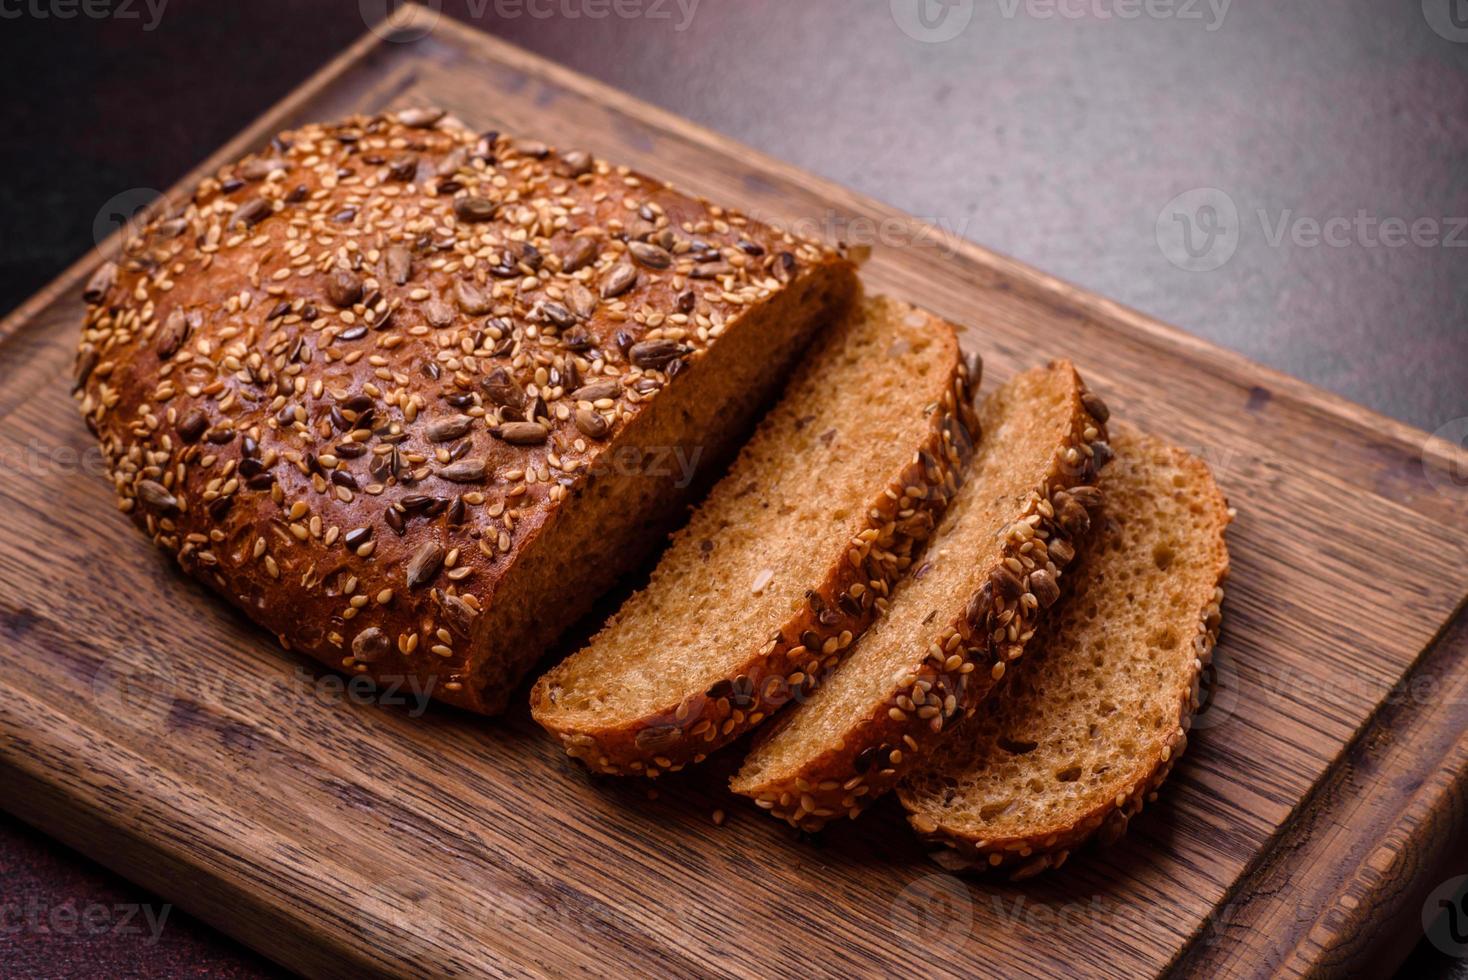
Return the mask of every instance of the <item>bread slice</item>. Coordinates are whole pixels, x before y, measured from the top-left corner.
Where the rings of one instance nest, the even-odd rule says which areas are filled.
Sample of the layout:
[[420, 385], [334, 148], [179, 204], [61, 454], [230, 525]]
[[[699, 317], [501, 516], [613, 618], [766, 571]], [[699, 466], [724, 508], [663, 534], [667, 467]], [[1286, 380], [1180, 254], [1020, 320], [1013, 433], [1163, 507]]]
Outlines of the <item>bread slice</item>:
[[1181, 450], [1121, 426], [1114, 433], [1115, 460], [1103, 475], [1104, 509], [1068, 582], [1058, 614], [1041, 628], [1024, 663], [982, 711], [963, 723], [898, 789], [912, 824], [921, 834], [956, 849], [958, 862], [1013, 868], [1017, 878], [1062, 864], [1071, 850], [1094, 833], [1113, 840], [1156, 789], [1184, 749], [1200, 670], [1210, 660], [1220, 622], [1221, 584], [1230, 569], [1224, 534], [1231, 512], [1204, 463]]
[[809, 354], [777, 407], [767, 416], [736, 462], [664, 554], [647, 587], [630, 598], [591, 642], [541, 678], [530, 696], [534, 716], [574, 756], [601, 773], [655, 775], [694, 762], [758, 724], [789, 700], [807, 695], [886, 604], [889, 591], [952, 497], [972, 449], [967, 423], [974, 421], [967, 375], [953, 326], [907, 305], [875, 297]]
[[983, 435], [967, 480], [917, 568], [895, 591], [890, 612], [867, 632], [832, 678], [758, 741], [731, 787], [800, 828], [815, 829], [836, 815], [855, 815], [925, 755], [959, 713], [971, 711], [1023, 651], [1043, 610], [1058, 597], [1057, 578], [1073, 551], [1068, 539], [1088, 526], [1087, 510], [1069, 490], [1090, 484], [1106, 459], [1105, 410], [1067, 361], [1023, 374], [986, 399], [979, 416]]

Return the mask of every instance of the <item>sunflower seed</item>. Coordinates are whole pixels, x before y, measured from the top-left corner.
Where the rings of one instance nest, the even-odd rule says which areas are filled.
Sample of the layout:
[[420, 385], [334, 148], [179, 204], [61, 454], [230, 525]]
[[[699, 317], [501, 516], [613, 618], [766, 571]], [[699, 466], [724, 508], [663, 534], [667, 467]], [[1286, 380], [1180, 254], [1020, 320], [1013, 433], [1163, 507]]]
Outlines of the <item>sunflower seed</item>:
[[610, 425], [604, 416], [593, 409], [583, 408], [577, 408], [574, 414], [575, 423], [579, 431], [590, 438], [599, 440], [605, 438], [610, 429]]
[[428, 107], [411, 107], [398, 112], [397, 117], [400, 123], [411, 128], [430, 128], [446, 115], [445, 109]]
[[438, 329], [443, 329], [452, 325], [456, 318], [453, 308], [439, 298], [433, 298], [426, 303], [423, 310], [425, 318], [431, 327]]
[[256, 182], [266, 178], [275, 171], [289, 169], [283, 161], [276, 159], [268, 159], [256, 158], [246, 162], [238, 168], [237, 175], [247, 181]]
[[787, 251], [781, 251], [776, 257], [771, 267], [771, 272], [777, 280], [787, 283], [793, 279], [797, 270], [797, 262], [794, 255]]
[[80, 347], [74, 371], [74, 379], [72, 387], [73, 394], [81, 390], [88, 380], [99, 362], [100, 356], [95, 347], [90, 344], [85, 344]]
[[477, 223], [489, 221], [494, 217], [497, 207], [495, 203], [487, 198], [476, 196], [468, 196], [454, 199], [454, 214], [461, 221], [469, 223]]
[[179, 505], [177, 498], [162, 485], [152, 480], [140, 480], [135, 491], [145, 505], [161, 511], [174, 511], [178, 509]]
[[428, 425], [426, 432], [428, 439], [433, 442], [444, 442], [459, 438], [467, 434], [475, 421], [472, 417], [465, 415], [458, 415], [438, 419]]
[[355, 660], [365, 663], [376, 662], [391, 651], [391, 641], [387, 634], [381, 629], [376, 627], [370, 627], [357, 634], [352, 643], [352, 654]]
[[573, 273], [593, 263], [599, 255], [599, 246], [595, 239], [584, 236], [577, 236], [572, 239], [567, 252], [562, 261], [562, 270], [567, 273]]
[[590, 318], [595, 311], [598, 301], [596, 295], [579, 282], [574, 282], [566, 289], [565, 297], [570, 306], [570, 310], [579, 318], [585, 320]]
[[583, 151], [569, 151], [561, 154], [562, 171], [566, 177], [576, 178], [590, 172], [593, 167], [593, 161], [590, 155]]
[[458, 280], [454, 286], [454, 298], [460, 309], [468, 315], [481, 315], [489, 312], [493, 306], [492, 300], [487, 292], [475, 284], [465, 280]]
[[1106, 423], [1110, 417], [1109, 408], [1100, 397], [1088, 391], [1082, 395], [1082, 402], [1087, 411], [1099, 422]]
[[524, 406], [525, 392], [505, 368], [497, 368], [480, 382], [481, 387], [492, 402], [498, 406], [518, 409]]
[[637, 269], [633, 266], [625, 262], [617, 265], [604, 278], [601, 289], [601, 295], [603, 299], [612, 299], [625, 293], [636, 285], [639, 275]]
[[117, 268], [116, 264], [112, 262], [106, 262], [96, 270], [86, 284], [83, 294], [84, 300], [90, 303], [99, 303], [111, 289], [116, 280]]
[[734, 270], [727, 262], [718, 261], [701, 263], [695, 266], [691, 274], [694, 279], [712, 279], [732, 274]]
[[639, 264], [652, 269], [666, 269], [672, 265], [672, 256], [668, 251], [656, 245], [635, 241], [628, 243], [628, 249], [635, 261]]
[[1091, 486], [1077, 486], [1069, 491], [1070, 496], [1089, 511], [1094, 511], [1102, 506], [1104, 499], [1103, 491], [1099, 488]]
[[272, 213], [272, 206], [269, 201], [261, 198], [254, 198], [237, 209], [234, 213], [230, 222], [231, 227], [252, 227]]
[[990, 574], [990, 581], [995, 592], [1006, 599], [1016, 599], [1023, 595], [1025, 590], [1023, 584], [1015, 573], [1006, 566], [1001, 564], [995, 567]]
[[186, 341], [190, 333], [190, 322], [182, 310], [175, 309], [168, 316], [158, 334], [157, 343], [157, 354], [160, 360], [168, 360], [179, 350]]
[[457, 483], [479, 483], [485, 480], [487, 472], [487, 460], [476, 458], [469, 458], [460, 460], [443, 467], [437, 472], [441, 478]]
[[571, 395], [572, 399], [578, 401], [596, 402], [602, 399], [619, 397], [620, 391], [620, 383], [614, 379], [607, 379], [593, 382], [575, 390]]
[[633, 364], [644, 369], [660, 369], [688, 351], [685, 347], [671, 340], [652, 340], [636, 343], [630, 348], [629, 357]]
[[471, 637], [474, 625], [478, 615], [475, 609], [459, 596], [441, 594], [440, 602], [445, 612], [450, 625], [455, 631], [466, 638]]
[[1030, 573], [1029, 580], [1029, 591], [1033, 593], [1042, 608], [1047, 608], [1054, 604], [1060, 597], [1060, 589], [1054, 578], [1047, 569], [1038, 569]]
[[193, 408], [178, 423], [177, 430], [181, 438], [187, 443], [196, 443], [208, 428], [208, 419], [201, 409]]
[[456, 147], [437, 163], [434, 171], [438, 176], [447, 177], [454, 175], [465, 166], [468, 158], [466, 150], [462, 147]]
[[554, 302], [545, 302], [541, 308], [544, 315], [559, 328], [564, 329], [571, 327], [576, 323], [576, 317], [566, 307]]
[[408, 249], [402, 246], [391, 246], [385, 251], [384, 260], [386, 277], [396, 285], [404, 285], [410, 277], [412, 265], [412, 254]]
[[634, 740], [639, 749], [650, 752], [657, 752], [671, 747], [677, 743], [681, 735], [681, 731], [677, 726], [667, 725], [658, 725], [644, 728], [638, 731]]
[[389, 164], [389, 179], [400, 182], [408, 182], [414, 179], [417, 171], [418, 163], [416, 156], [408, 155], [396, 159]]
[[1056, 522], [1072, 537], [1085, 534], [1090, 526], [1090, 517], [1084, 506], [1069, 494], [1062, 491], [1057, 493], [1052, 500], [1056, 515]]
[[429, 541], [420, 546], [409, 563], [406, 572], [406, 581], [409, 589], [417, 589], [429, 584], [436, 576], [441, 568], [445, 557], [445, 549], [437, 541]]
[[497, 433], [503, 441], [516, 445], [538, 445], [544, 443], [548, 435], [548, 431], [545, 425], [537, 422], [506, 422], [498, 427]]

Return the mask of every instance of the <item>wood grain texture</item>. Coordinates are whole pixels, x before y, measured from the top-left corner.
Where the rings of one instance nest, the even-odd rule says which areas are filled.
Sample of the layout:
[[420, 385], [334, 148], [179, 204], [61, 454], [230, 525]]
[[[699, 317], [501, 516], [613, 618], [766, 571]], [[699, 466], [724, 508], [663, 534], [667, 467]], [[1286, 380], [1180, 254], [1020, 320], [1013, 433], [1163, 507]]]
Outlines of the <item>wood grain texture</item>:
[[[444, 19], [433, 33], [408, 44], [367, 37], [206, 163], [209, 169], [296, 123], [407, 102], [440, 103], [466, 120], [602, 153], [774, 222], [863, 234], [895, 221], [875, 245], [866, 281], [968, 326], [964, 344], [985, 355], [990, 386], [1053, 355], [1071, 356], [1117, 414], [1204, 455], [1240, 515], [1229, 536], [1234, 561], [1213, 699], [1164, 796], [1115, 848], [1077, 855], [1063, 873], [1018, 885], [950, 876], [928, 862], [890, 803], [809, 843], [728, 795], [723, 785], [736, 753], [657, 785], [590, 778], [518, 710], [492, 724], [454, 711], [358, 704], [184, 577], [120, 516], [66, 391], [87, 258], [0, 326], [0, 762], [7, 809], [303, 973], [747, 975], [784, 965], [828, 975], [919, 969], [934, 975], [1160, 974], [1172, 970], [1235, 976], [1340, 972], [1357, 955], [1391, 960], [1465, 829], [1468, 634], [1459, 611], [1468, 588], [1468, 491], [1453, 480], [1454, 448], [972, 245], [921, 236], [917, 222]], [[723, 828], [708, 819], [715, 806], [731, 814]]]

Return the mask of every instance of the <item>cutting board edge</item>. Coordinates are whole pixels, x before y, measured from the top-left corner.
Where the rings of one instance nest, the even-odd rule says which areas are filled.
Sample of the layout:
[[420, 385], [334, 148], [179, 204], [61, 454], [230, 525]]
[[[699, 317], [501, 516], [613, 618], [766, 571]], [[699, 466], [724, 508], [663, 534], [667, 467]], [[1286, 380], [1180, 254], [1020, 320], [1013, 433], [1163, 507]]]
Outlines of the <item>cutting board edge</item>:
[[[1312, 975], [1370, 963], [1368, 974], [1390, 975], [1422, 938], [1420, 916], [1424, 899], [1443, 879], [1443, 869], [1461, 867], [1468, 854], [1468, 602], [1468, 596], [1398, 686], [1406, 691], [1423, 681], [1446, 694], [1414, 709], [1411, 698], [1379, 706], [1237, 880], [1217, 908], [1223, 911], [1178, 952], [1168, 972], [1185, 976]], [[1308, 889], [1297, 888], [1322, 861], [1343, 853], [1333, 878], [1316, 877]], [[1269, 949], [1250, 949], [1245, 942], [1248, 936], [1272, 936]], [[1329, 834], [1311, 833], [1326, 819], [1333, 825]]]

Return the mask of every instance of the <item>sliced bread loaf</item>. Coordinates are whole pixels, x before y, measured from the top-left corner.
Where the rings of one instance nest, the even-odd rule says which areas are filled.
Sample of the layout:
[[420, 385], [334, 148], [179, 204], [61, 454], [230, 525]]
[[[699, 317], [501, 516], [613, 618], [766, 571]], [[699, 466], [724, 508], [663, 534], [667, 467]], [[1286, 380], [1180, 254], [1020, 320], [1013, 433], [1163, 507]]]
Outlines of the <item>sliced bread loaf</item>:
[[436, 697], [476, 712], [498, 712], [549, 642], [659, 545], [706, 472], [729, 459], [813, 336], [854, 305], [860, 290], [853, 265], [841, 256], [582, 151], [466, 129], [435, 110], [413, 109], [284, 132], [264, 150], [205, 178], [178, 212], [152, 221], [89, 281], [75, 395], [100, 444], [123, 511], [183, 566], [292, 648], [355, 676], [416, 684]]
[[896, 301], [878, 297], [818, 343], [733, 466], [666, 551], [646, 588], [632, 596], [591, 642], [540, 679], [530, 695], [534, 717], [574, 756], [601, 773], [655, 775], [692, 763], [756, 725], [792, 698], [807, 695], [886, 604], [890, 589], [951, 499], [972, 449], [968, 428], [975, 420], [966, 372], [952, 325]]
[[1114, 432], [1115, 460], [1101, 478], [1105, 508], [1068, 580], [1063, 604], [1039, 632], [1024, 663], [982, 710], [966, 721], [898, 789], [912, 824], [921, 834], [958, 850], [944, 862], [1011, 867], [1020, 878], [1063, 863], [1071, 849], [1093, 834], [1114, 839], [1163, 780], [1185, 746], [1201, 668], [1210, 660], [1220, 621], [1221, 585], [1230, 565], [1224, 539], [1230, 511], [1205, 464], [1181, 450], [1125, 427]]
[[1057, 599], [1060, 569], [1074, 553], [1068, 539], [1087, 528], [1086, 491], [1066, 492], [1094, 482], [1097, 467], [1106, 461], [1105, 406], [1089, 393], [1068, 361], [1025, 373], [986, 399], [979, 418], [983, 436], [966, 481], [916, 570], [896, 588], [890, 612], [867, 632], [834, 675], [803, 704], [788, 711], [751, 752], [731, 787], [796, 826], [814, 830], [834, 816], [855, 814], [892, 785], [941, 738], [948, 723], [977, 704], [1023, 651], [1042, 611]]

